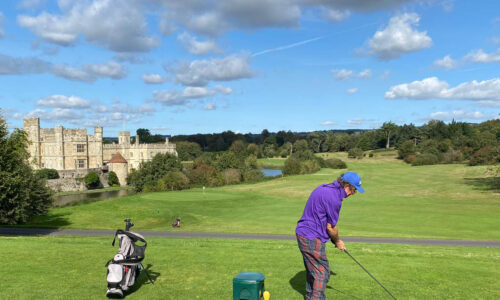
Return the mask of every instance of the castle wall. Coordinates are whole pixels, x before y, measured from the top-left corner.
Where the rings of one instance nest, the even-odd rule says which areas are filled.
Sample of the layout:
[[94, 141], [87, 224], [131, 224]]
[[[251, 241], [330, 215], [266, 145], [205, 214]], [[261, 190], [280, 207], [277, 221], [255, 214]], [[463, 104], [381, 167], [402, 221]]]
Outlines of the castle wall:
[[142, 161], [150, 161], [157, 153], [170, 153], [177, 155], [175, 144], [168, 143], [168, 138], [164, 144], [148, 144], [130, 143], [130, 133], [126, 131], [119, 132], [119, 144], [103, 144], [103, 127], [94, 127], [94, 135], [88, 135], [86, 129], [67, 129], [61, 126], [56, 126], [52, 129], [46, 129], [40, 128], [40, 118], [24, 119], [24, 129], [27, 133], [31, 143], [28, 147], [33, 167], [38, 168], [52, 168], [59, 171], [66, 170], [83, 170], [97, 168], [101, 168], [111, 159], [112, 155], [118, 152], [128, 161], [128, 170], [137, 169]]

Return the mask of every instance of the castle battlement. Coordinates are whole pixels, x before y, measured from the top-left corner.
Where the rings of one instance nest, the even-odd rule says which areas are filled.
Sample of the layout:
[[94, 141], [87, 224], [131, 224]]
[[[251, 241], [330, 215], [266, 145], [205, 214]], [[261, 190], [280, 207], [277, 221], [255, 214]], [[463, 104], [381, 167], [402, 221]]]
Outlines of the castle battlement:
[[62, 126], [56, 126], [53, 128], [40, 128], [40, 118], [24, 119], [24, 129], [28, 135], [30, 143], [28, 150], [30, 154], [33, 167], [38, 168], [52, 168], [60, 171], [65, 170], [75, 170], [101, 168], [108, 162], [115, 153], [119, 153], [128, 160], [128, 169], [137, 168], [141, 162], [151, 160], [157, 153], [170, 153], [177, 155], [175, 144], [168, 143], [168, 139], [164, 144], [130, 144], [130, 132], [126, 131], [119, 132], [119, 144], [103, 144], [103, 127], [98, 126], [94, 127], [94, 135], [87, 134], [87, 129], [67, 129]]

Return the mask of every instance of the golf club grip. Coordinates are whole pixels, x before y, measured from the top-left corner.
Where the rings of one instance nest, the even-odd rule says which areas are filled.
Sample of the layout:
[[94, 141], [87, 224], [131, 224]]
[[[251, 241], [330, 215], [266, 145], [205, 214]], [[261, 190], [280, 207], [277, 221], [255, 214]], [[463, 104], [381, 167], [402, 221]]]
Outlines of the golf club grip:
[[344, 249], [344, 252], [356, 262], [367, 274], [383, 288], [393, 299], [397, 300], [380, 282], [363, 266], [346, 250], [348, 249]]

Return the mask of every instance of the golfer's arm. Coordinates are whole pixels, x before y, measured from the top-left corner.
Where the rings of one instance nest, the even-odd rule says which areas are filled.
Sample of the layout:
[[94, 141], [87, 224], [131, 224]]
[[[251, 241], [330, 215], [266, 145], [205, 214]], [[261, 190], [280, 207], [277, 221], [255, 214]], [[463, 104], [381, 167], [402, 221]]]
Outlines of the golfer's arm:
[[329, 223], [327, 223], [327, 232], [331, 240], [334, 244], [338, 244], [337, 243], [340, 239], [339, 240], [338, 230], [337, 226], [333, 226]]

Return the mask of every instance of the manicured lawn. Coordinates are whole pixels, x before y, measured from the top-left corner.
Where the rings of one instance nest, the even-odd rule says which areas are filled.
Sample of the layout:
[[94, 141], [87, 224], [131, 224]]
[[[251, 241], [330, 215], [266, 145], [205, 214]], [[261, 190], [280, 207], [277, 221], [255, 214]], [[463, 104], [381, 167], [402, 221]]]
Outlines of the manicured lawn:
[[[301, 256], [294, 241], [269, 241], [213, 239], [171, 239], [151, 238], [149, 243], [144, 262], [157, 282], [153, 285], [147, 283], [143, 274], [140, 280], [141, 286], [125, 299], [232, 299], [232, 278], [240, 272], [245, 271], [265, 273], [266, 279], [265, 284], [271, 295], [271, 299], [302, 299], [305, 278]], [[362, 244], [353, 243], [347, 245], [352, 255], [358, 260], [399, 299], [498, 299], [500, 295], [499, 279], [500, 248], [481, 248]], [[2, 264], [0, 287], [2, 299], [105, 299], [106, 281], [105, 262], [116, 253], [116, 248], [111, 247], [111, 237], [0, 237]], [[327, 250], [331, 266], [336, 275], [332, 275], [327, 292], [328, 299], [390, 299], [383, 290], [346, 255], [329, 245]]]
[[283, 167], [286, 159], [284, 158], [260, 158], [262, 159], [258, 159], [258, 164], [260, 168], [279, 169]]
[[[358, 160], [346, 159], [349, 169], [357, 171], [362, 177], [366, 193], [350, 197], [344, 202], [339, 223], [340, 235], [350, 236], [465, 239], [478, 240], [500, 240], [500, 219], [497, 214], [500, 209], [500, 195], [498, 191], [488, 188], [485, 167], [471, 167], [463, 165], [443, 165], [412, 167], [389, 156], [382, 156]], [[165, 231], [172, 230], [170, 224], [177, 217], [182, 218], [182, 231], [258, 233], [293, 235], [296, 222], [301, 215], [308, 196], [316, 186], [333, 181], [343, 170], [323, 169], [315, 174], [285, 177], [259, 183], [228, 186], [218, 188], [196, 189], [172, 192], [141, 194], [76, 206], [52, 209], [47, 216], [37, 218], [24, 226], [95, 229], [113, 229], [122, 225], [124, 219], [130, 217], [136, 224], [136, 230], [148, 230]]]

